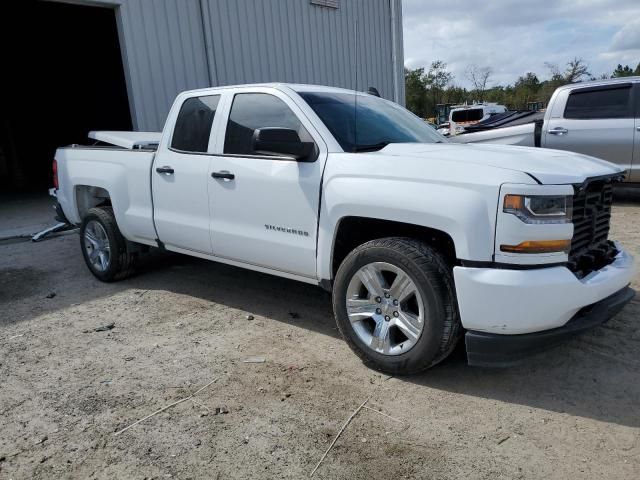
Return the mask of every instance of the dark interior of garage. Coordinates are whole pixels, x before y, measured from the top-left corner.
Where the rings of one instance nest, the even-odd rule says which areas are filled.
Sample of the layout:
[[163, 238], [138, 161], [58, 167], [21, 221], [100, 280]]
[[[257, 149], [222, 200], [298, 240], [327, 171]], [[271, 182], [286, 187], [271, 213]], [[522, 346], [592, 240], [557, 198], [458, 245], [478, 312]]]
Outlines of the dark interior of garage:
[[132, 126], [116, 20], [116, 10], [109, 8], [33, 0], [21, 0], [4, 4], [0, 22], [0, 36], [2, 97], [0, 119], [0, 193], [32, 192], [43, 191], [52, 186], [51, 166], [56, 147], [76, 143], [86, 143], [89, 130], [131, 130]]

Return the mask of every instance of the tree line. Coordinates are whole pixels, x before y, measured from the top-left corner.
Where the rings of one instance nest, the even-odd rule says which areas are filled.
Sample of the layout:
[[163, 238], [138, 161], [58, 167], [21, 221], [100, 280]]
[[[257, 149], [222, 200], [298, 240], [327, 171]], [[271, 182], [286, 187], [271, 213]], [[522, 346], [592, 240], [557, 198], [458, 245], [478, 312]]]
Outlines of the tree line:
[[430, 118], [435, 116], [436, 104], [457, 104], [476, 101], [496, 102], [514, 110], [526, 109], [529, 103], [540, 102], [546, 106], [553, 92], [559, 86], [580, 81], [613, 78], [640, 75], [640, 63], [634, 68], [619, 64], [611, 74], [605, 74], [595, 77], [589, 72], [589, 67], [582, 58], [575, 58], [567, 62], [564, 70], [554, 63], [546, 63], [549, 75], [549, 79], [541, 80], [534, 72], [528, 72], [518, 78], [513, 85], [503, 85], [489, 86], [493, 72], [491, 68], [474, 65], [467, 66], [464, 76], [473, 87], [469, 89], [458, 86], [454, 83], [455, 78], [452, 72], [448, 71], [446, 63], [439, 60], [432, 62], [428, 68], [405, 69], [406, 107], [422, 118]]

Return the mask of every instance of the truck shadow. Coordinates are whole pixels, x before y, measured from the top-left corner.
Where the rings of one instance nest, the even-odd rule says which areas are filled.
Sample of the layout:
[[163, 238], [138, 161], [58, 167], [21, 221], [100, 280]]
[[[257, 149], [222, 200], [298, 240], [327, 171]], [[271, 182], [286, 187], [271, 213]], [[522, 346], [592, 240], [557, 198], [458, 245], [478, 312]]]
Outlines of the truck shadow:
[[259, 316], [290, 324], [336, 338], [340, 337], [333, 316], [330, 294], [316, 286], [226, 265], [177, 254], [165, 253], [157, 253], [144, 260], [138, 269], [138, 275], [129, 281], [131, 286], [144, 289], [168, 290], [172, 292], [187, 295]]
[[[111, 296], [132, 289], [170, 292], [189, 296], [333, 337], [340, 338], [332, 314], [330, 295], [315, 286], [184, 256], [157, 252], [146, 257], [142, 262], [137, 276], [119, 283], [104, 284], [94, 279], [83, 264], [77, 249], [77, 235], [69, 235], [41, 244], [22, 244], [16, 248], [25, 249], [21, 256], [15, 254], [11, 268], [25, 274], [3, 284], [12, 289], [0, 298], [0, 334], [3, 325], [14, 324], [77, 304]], [[602, 327], [593, 337], [579, 338], [531, 360], [524, 365], [505, 369], [482, 369], [467, 366], [462, 344], [448, 360], [422, 374], [398, 379], [413, 386], [475, 397], [589, 418], [636, 428], [640, 426], [640, 343], [634, 323], [640, 312], [640, 301], [635, 301], [609, 323], [612, 328]], [[44, 255], [49, 259], [47, 269], [36, 283], [38, 273], [33, 270]], [[613, 353], [602, 355], [592, 352], [594, 338]], [[12, 292], [28, 292], [25, 296], [13, 298]], [[49, 290], [58, 294], [52, 299], [44, 298]], [[5, 262], [0, 271], [9, 270]], [[354, 354], [352, 362], [359, 361]]]
[[638, 341], [633, 352], [619, 350], [620, 357], [602, 353], [589, 347], [591, 334], [607, 341], [607, 333], [597, 330], [574, 339], [544, 354], [532, 357], [523, 365], [501, 369], [492, 369], [467, 366], [463, 341], [459, 344], [454, 354], [441, 364], [422, 374], [410, 377], [402, 377], [401, 380], [416, 385], [448, 392], [493, 400], [500, 403], [521, 405], [537, 409], [583, 417], [635, 428], [640, 427], [640, 362], [633, 360], [638, 358]]

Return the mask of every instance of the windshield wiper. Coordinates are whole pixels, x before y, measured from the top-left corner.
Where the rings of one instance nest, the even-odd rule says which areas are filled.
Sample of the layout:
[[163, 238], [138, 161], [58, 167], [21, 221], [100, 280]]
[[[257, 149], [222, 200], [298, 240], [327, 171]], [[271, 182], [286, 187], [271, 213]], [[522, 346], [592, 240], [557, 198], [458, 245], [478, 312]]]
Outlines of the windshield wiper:
[[377, 151], [382, 149], [386, 147], [391, 142], [381, 142], [374, 144], [362, 145], [358, 145], [354, 146], [353, 151], [354, 152], [366, 152]]

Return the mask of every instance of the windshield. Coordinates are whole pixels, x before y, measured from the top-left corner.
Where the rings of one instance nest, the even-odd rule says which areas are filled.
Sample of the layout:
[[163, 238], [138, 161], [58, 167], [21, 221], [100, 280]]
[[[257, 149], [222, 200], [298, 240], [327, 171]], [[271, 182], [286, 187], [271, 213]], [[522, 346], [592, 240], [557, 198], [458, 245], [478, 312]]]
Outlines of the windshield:
[[394, 103], [372, 96], [358, 95], [355, 109], [355, 95], [350, 93], [330, 92], [299, 92], [300, 96], [305, 100], [324, 123], [339, 143], [345, 152], [356, 152], [380, 150], [390, 143], [434, 143], [443, 142], [444, 137], [429, 127], [427, 123], [405, 109]]

